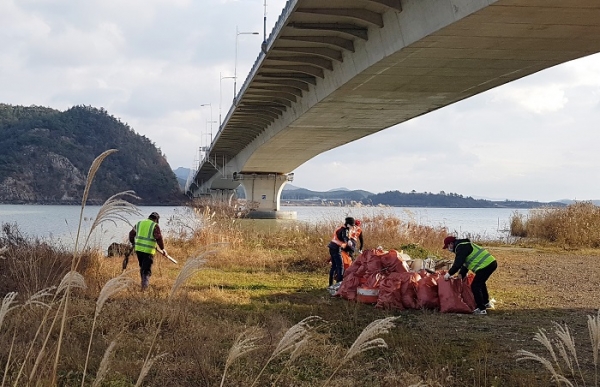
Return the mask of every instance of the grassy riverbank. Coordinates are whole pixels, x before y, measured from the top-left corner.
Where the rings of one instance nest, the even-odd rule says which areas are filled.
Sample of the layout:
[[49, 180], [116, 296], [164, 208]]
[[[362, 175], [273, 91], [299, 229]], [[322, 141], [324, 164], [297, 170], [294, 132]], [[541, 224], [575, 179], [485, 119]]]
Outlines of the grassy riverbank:
[[[527, 350], [551, 359], [542, 344], [532, 340], [539, 327], [547, 330], [552, 338], [553, 321], [568, 325], [573, 335], [583, 377], [593, 386], [594, 380], [593, 354], [587, 329], [588, 314], [595, 316], [600, 305], [597, 295], [600, 282], [599, 250], [567, 250], [549, 247], [494, 245], [489, 248], [499, 261], [499, 269], [488, 282], [492, 294], [499, 304], [487, 317], [438, 313], [434, 311], [388, 311], [331, 297], [325, 290], [328, 269], [326, 244], [337, 221], [258, 232], [253, 227], [242, 227], [227, 215], [206, 207], [202, 215], [206, 227], [167, 241], [169, 253], [180, 260], [178, 266], [157, 255], [149, 292], [139, 292], [137, 264], [133, 258], [121, 291], [108, 284], [121, 273], [121, 259], [108, 258], [91, 251], [82, 255], [80, 267], [87, 289], [74, 288], [70, 296], [62, 336], [59, 322], [63, 317], [65, 293], [32, 300], [43, 301], [44, 307], [31, 301], [34, 294], [42, 288], [57, 284], [70, 267], [72, 256], [29, 241], [19, 241], [24, 248], [11, 248], [0, 262], [3, 295], [15, 290], [14, 309], [3, 308], [0, 329], [0, 367], [6, 371], [2, 385], [52, 385], [57, 351], [56, 385], [79, 386], [86, 370], [86, 386], [101, 380], [105, 386], [132, 386], [139, 382], [151, 386], [218, 386], [222, 381], [225, 386], [324, 386], [410, 386], [549, 386], [551, 376], [537, 361], [516, 362], [518, 350]], [[403, 249], [414, 257], [433, 255], [443, 258], [453, 258], [439, 248], [446, 230], [406, 224], [395, 218], [375, 214], [363, 220], [367, 246]], [[396, 316], [395, 325], [388, 333], [373, 331], [373, 338], [382, 338], [388, 347], [352, 352], [352, 345], [371, 322]], [[310, 338], [273, 357], [283, 337], [290, 344], [290, 328], [309, 316], [320, 316], [324, 321], [310, 321]], [[235, 346], [236, 339], [246, 331], [248, 342]], [[87, 368], [86, 363], [90, 334], [92, 338]], [[256, 345], [251, 352], [243, 354], [250, 344]]]

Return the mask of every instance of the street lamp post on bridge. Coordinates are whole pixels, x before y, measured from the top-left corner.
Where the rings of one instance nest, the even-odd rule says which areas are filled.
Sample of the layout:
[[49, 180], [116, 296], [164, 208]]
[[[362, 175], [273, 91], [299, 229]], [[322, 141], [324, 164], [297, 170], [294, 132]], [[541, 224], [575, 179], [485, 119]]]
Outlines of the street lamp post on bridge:
[[259, 32], [239, 32], [238, 30], [238, 26], [236, 26], [236, 30], [235, 49], [235, 53], [234, 74], [234, 93], [233, 98], [235, 102], [237, 95], [237, 68], [238, 46], [238, 39], [239, 35], [259, 35]]
[[[221, 129], [222, 121], [221, 117], [222, 97], [222, 80], [225, 79], [235, 79], [235, 76], [229, 76], [223, 77], [220, 72], [220, 80], [219, 99], [219, 130]], [[234, 100], [235, 98], [235, 93], [234, 95]]]
[[207, 122], [211, 121], [211, 129], [210, 133], [211, 139], [211, 144], [212, 142], [212, 124], [213, 120], [212, 111], [212, 104], [210, 103], [206, 103], [208, 104], [202, 104], [199, 106], [204, 107], [209, 106], [210, 108], [210, 120], [207, 120]]

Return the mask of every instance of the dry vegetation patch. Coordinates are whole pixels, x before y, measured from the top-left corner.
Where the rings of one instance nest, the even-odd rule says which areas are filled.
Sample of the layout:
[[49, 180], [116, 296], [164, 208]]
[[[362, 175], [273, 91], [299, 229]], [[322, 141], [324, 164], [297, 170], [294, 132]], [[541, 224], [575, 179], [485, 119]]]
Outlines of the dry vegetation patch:
[[[551, 386], [550, 374], [536, 361], [516, 361], [519, 349], [547, 356], [545, 347], [532, 339], [540, 327], [552, 333], [556, 322], [569, 327], [576, 345], [581, 373], [591, 386], [594, 382], [594, 352], [589, 344], [588, 317], [600, 309], [597, 292], [600, 287], [599, 249], [568, 251], [562, 249], [497, 245], [489, 248], [499, 261], [499, 268], [488, 283], [498, 307], [487, 316], [444, 314], [433, 311], [391, 311], [330, 297], [325, 289], [328, 271], [326, 243], [335, 224], [304, 226], [258, 233], [210, 212], [210, 222], [186, 238], [167, 240], [169, 253], [179, 259], [179, 267], [157, 255], [149, 292], [140, 292], [136, 260], [124, 275], [135, 283], [105, 299], [97, 316], [98, 301], [108, 281], [121, 274], [121, 260], [88, 253], [82, 261], [87, 289], [73, 289], [58, 368], [58, 385], [81, 386], [87, 346], [91, 342], [85, 385], [91, 385], [102, 370], [103, 358], [107, 358], [104, 386], [135, 386], [143, 369], [147, 371], [143, 384], [151, 386], [321, 386], [325, 384], [341, 386]], [[60, 311], [58, 303], [46, 308], [26, 304], [23, 294], [5, 315], [0, 330], [0, 367], [6, 370], [4, 385], [13, 385], [19, 376], [19, 384], [51, 385], [52, 354], [57, 345], [58, 327], [49, 325], [50, 318], [40, 327], [44, 334], [36, 339], [37, 323], [48, 310], [51, 317]], [[368, 248], [379, 245], [448, 258], [439, 248], [446, 231], [399, 224], [392, 219], [374, 217], [363, 221]], [[319, 316], [319, 324], [312, 322], [285, 350], [277, 351], [282, 341], [298, 323], [311, 316]], [[362, 341], [378, 345], [360, 347], [360, 335], [373, 321], [393, 321], [393, 325]], [[187, 263], [202, 256], [207, 261], [173, 290]], [[38, 373], [28, 379], [46, 333], [51, 333]], [[31, 261], [31, 273], [39, 273], [40, 259]], [[8, 253], [6, 264], [19, 256]], [[352, 347], [365, 349], [349, 356]], [[394, 223], [394, 231], [381, 226]], [[2, 298], [11, 289], [3, 289]]]

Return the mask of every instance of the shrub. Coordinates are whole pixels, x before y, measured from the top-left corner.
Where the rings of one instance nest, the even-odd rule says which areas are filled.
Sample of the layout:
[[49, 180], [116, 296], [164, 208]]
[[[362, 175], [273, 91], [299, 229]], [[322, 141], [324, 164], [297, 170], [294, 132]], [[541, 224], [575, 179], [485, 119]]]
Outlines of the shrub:
[[559, 244], [565, 247], [588, 247], [595, 248], [600, 247], [600, 208], [591, 202], [577, 202], [564, 208], [546, 208], [538, 210], [532, 210], [527, 219], [523, 221], [523, 215], [519, 214], [514, 214], [511, 220], [511, 235], [524, 237], [535, 238], [540, 240]]

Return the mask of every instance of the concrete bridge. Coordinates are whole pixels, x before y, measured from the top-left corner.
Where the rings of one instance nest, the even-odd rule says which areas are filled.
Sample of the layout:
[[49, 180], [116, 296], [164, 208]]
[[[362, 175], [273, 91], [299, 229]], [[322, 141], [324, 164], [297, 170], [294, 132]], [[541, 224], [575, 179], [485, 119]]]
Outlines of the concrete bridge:
[[294, 169], [321, 153], [501, 85], [553, 66], [600, 51], [600, 0], [288, 0], [280, 17], [239, 92], [187, 190], [188, 195], [196, 197], [203, 195], [229, 195], [240, 183], [244, 187], [248, 201], [254, 204], [256, 217], [276, 217], [281, 214], [279, 198], [284, 184], [292, 179]]

